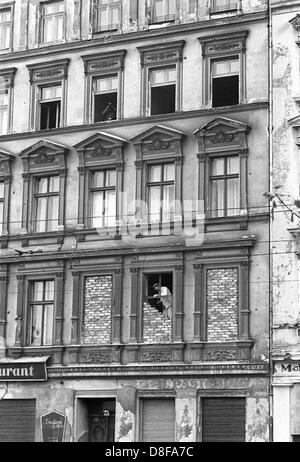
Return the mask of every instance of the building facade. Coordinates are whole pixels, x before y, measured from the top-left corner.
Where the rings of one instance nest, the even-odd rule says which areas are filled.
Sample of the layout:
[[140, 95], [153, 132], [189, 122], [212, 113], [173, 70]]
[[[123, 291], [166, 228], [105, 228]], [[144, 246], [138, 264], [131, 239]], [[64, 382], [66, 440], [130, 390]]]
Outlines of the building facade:
[[299, 411], [300, 399], [300, 384], [299, 361], [300, 357], [299, 330], [299, 186], [299, 88], [299, 30], [300, 6], [299, 1], [282, 2], [273, 0], [272, 7], [273, 54], [273, 75], [272, 79], [273, 95], [273, 166], [273, 199], [276, 204], [272, 229], [273, 265], [273, 377], [274, 441], [299, 441], [300, 429]]
[[[2, 342], [0, 365], [0, 412], [7, 418], [0, 421], [0, 441], [43, 441], [62, 439], [66, 441], [269, 441], [269, 373], [270, 308], [269, 303], [269, 205], [263, 194], [269, 190], [268, 17], [266, 0], [219, 1], [157, 0], [104, 1], [98, 0], [0, 1], [0, 218], [0, 335]], [[160, 301], [163, 287], [169, 295], [168, 312]]]

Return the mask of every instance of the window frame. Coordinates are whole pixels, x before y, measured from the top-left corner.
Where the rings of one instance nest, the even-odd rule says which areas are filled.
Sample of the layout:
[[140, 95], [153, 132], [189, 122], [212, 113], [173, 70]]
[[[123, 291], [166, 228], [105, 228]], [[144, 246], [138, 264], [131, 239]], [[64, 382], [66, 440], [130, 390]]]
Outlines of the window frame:
[[104, 78], [108, 76], [117, 75], [118, 80], [117, 99], [117, 109], [116, 120], [123, 118], [124, 108], [124, 62], [127, 50], [123, 49], [115, 52], [106, 52], [101, 54], [81, 56], [84, 64], [85, 80], [85, 91], [84, 114], [84, 124], [102, 124], [108, 121], [94, 122], [94, 103], [93, 80], [96, 78]]
[[[9, 3], [5, 3], [0, 5], [0, 14], [1, 12], [1, 11], [10, 10], [11, 14], [10, 29], [9, 48], [0, 48], [0, 52], [1, 54], [6, 53], [10, 53], [13, 51], [13, 47], [14, 27], [14, 12], [15, 4], [16, 3], [13, 2]], [[0, 29], [0, 34], [1, 32], [1, 27]], [[1, 42], [0, 45], [1, 47]]]
[[[212, 102], [212, 66], [215, 61], [229, 60], [237, 57], [239, 60], [239, 104], [244, 104], [247, 102], [246, 81], [246, 41], [249, 31], [247, 30], [224, 34], [220, 34], [212, 36], [199, 37], [198, 39], [202, 46], [203, 68], [202, 78], [203, 80], [203, 95], [202, 93], [203, 106], [209, 108], [213, 108]], [[215, 111], [220, 107], [216, 107]]]
[[[164, 260], [159, 261], [152, 260], [150, 256], [146, 262], [133, 262], [130, 268], [132, 293], [131, 294], [131, 312], [130, 316], [131, 320], [130, 329], [130, 343], [143, 343], [143, 306], [147, 292], [147, 275], [157, 273], [172, 273], [173, 277], [172, 281], [173, 285], [173, 305], [172, 316], [173, 338], [173, 343], [181, 342], [183, 337], [183, 263], [182, 259], [178, 258], [177, 259], [166, 256]], [[147, 264], [147, 269], [144, 268]]]
[[[90, 184], [91, 174], [96, 171], [109, 170], [116, 170], [116, 184], [115, 188], [116, 194], [116, 225], [111, 228], [118, 229], [118, 223], [122, 216], [121, 192], [123, 191], [124, 159], [124, 149], [127, 142], [120, 138], [101, 132], [91, 136], [73, 147], [78, 152], [79, 158], [79, 165], [78, 169], [79, 175], [79, 192], [78, 215], [78, 227], [84, 229], [88, 229], [94, 232], [97, 229], [91, 227], [91, 215], [90, 217], [91, 203]], [[110, 228], [101, 228], [105, 231]]]
[[109, 31], [116, 31], [122, 28], [122, 15], [123, 9], [121, 0], [114, 1], [112, 0], [108, 0], [108, 4], [107, 4], [106, 8], [108, 12], [108, 18], [112, 20], [111, 10], [116, 6], [118, 6], [119, 16], [119, 23], [115, 24], [108, 20], [108, 24], [103, 26], [99, 28], [99, 24], [98, 19], [99, 11], [105, 9], [105, 4], [102, 8], [98, 4], [100, 0], [93, 0], [93, 6], [92, 10], [93, 18], [93, 33], [98, 34]]
[[[237, 0], [225, 0], [227, 1], [227, 5], [223, 7], [225, 8], [215, 6], [217, 5], [217, 0], [211, 0], [211, 4], [210, 11], [212, 14], [219, 14], [231, 12], [237, 12], [239, 7], [239, 1]], [[231, 3], [235, 2], [235, 6], [231, 6]]]
[[[39, 85], [38, 87], [37, 102], [37, 114], [36, 114], [39, 130], [50, 130], [58, 128], [60, 128], [62, 112], [62, 94], [60, 98], [54, 98], [50, 100], [43, 99], [42, 97], [42, 93], [43, 89], [48, 88], [61, 87], [62, 90], [62, 85], [57, 83], [55, 83], [51, 85], [47, 84], [48, 85]], [[57, 116], [56, 123], [56, 127], [52, 127], [51, 129], [48, 125], [48, 127], [43, 129], [41, 127], [42, 105], [42, 104], [46, 104], [50, 102], [56, 102], [60, 103], [58, 107], [56, 109]], [[58, 109], [59, 106], [59, 111]]]
[[[164, 188], [168, 186], [174, 186], [174, 202], [175, 200], [175, 180], [176, 170], [174, 162], [160, 162], [152, 163], [148, 162], [146, 166], [147, 170], [146, 175], [146, 196], [148, 208], [148, 223], [154, 224], [158, 222], [155, 221], [151, 222], [150, 201], [150, 188], [155, 187], [160, 187], [160, 210], [159, 215], [160, 213], [159, 223], [172, 222], [174, 221], [174, 211], [169, 213], [171, 216], [169, 220], [164, 220], [163, 216], [164, 212], [162, 206], [163, 199], [164, 195]], [[155, 166], [157, 167], [159, 166], [161, 170], [161, 177], [159, 182], [150, 181], [149, 177], [151, 168]], [[174, 181], [164, 180], [164, 171], [166, 165], [170, 165], [174, 166]]]
[[151, 12], [149, 24], [152, 25], [168, 22], [173, 22], [177, 19], [176, 8], [176, 0], [174, 0], [175, 4], [175, 11], [174, 15], [169, 13], [170, 7], [170, 1], [173, 1], [171, 0], [162, 0], [163, 2], [163, 9], [165, 14], [163, 16], [159, 17], [155, 15], [155, 9], [156, 3], [161, 0], [152, 0], [151, 5]]
[[[27, 65], [29, 71], [30, 83], [30, 99], [29, 130], [34, 131], [43, 131], [59, 129], [66, 126], [67, 118], [67, 96], [68, 68], [70, 60], [71, 59], [67, 58], [61, 60], [53, 61], [49, 63], [43, 63]], [[43, 88], [61, 85], [61, 92], [60, 123], [59, 127], [51, 129], [40, 129], [41, 122], [40, 117], [41, 117], [40, 102], [40, 96]]]
[[12, 181], [11, 168], [11, 163], [14, 158], [14, 156], [6, 151], [0, 150], [0, 182], [3, 183], [3, 196], [2, 200], [3, 206], [3, 215], [0, 219], [1, 223], [0, 234], [0, 248], [4, 248], [7, 247], [7, 242], [9, 230], [10, 201], [11, 179]]
[[182, 80], [183, 68], [182, 64], [183, 58], [183, 48], [185, 44], [184, 40], [169, 43], [156, 45], [149, 45], [138, 48], [141, 60], [141, 73], [142, 71], [141, 88], [142, 95], [141, 102], [141, 115], [147, 117], [151, 116], [151, 71], [156, 69], [167, 68], [175, 66], [176, 70], [176, 80], [175, 113], [181, 110], [182, 104]]
[[[39, 41], [38, 41], [40, 46], [46, 46], [53, 45], [61, 43], [64, 43], [66, 38], [66, 27], [67, 23], [66, 18], [66, 4], [65, 0], [46, 0], [48, 1], [44, 1], [40, 2], [39, 7]], [[44, 14], [44, 9], [45, 5], [55, 4], [56, 3], [63, 3], [64, 7], [64, 11], [61, 13], [55, 13], [51, 15], [53, 17], [62, 16], [63, 18], [63, 37], [60, 39], [55, 40], [51, 41], [48, 42], [44, 41], [44, 36], [45, 26], [44, 21], [45, 17], [50, 16]]]
[[[40, 236], [57, 235], [64, 230], [65, 220], [65, 202], [66, 180], [66, 160], [68, 148], [62, 145], [42, 140], [34, 145], [21, 152], [20, 156], [23, 162], [23, 194], [22, 217], [22, 233], [26, 238], [26, 234]], [[58, 229], [53, 231], [36, 232], [36, 205], [35, 196], [38, 179], [48, 176], [59, 176], [59, 201], [58, 224]]]
[[[57, 219], [57, 223], [59, 223], [59, 218], [61, 214], [59, 209], [60, 205], [60, 197], [59, 186], [57, 192], [49, 192], [49, 188], [50, 178], [58, 178], [60, 183], [59, 175], [53, 174], [54, 175], [49, 174], [45, 175], [38, 175], [33, 177], [34, 184], [33, 185], [33, 196], [34, 204], [32, 210], [32, 218], [33, 226], [35, 229], [35, 233], [44, 233], [56, 231], [59, 229], [55, 230], [49, 229], [49, 218], [48, 214], [49, 208], [49, 197], [57, 197], [58, 199]], [[45, 198], [47, 201], [45, 219], [40, 221], [45, 222], [45, 230], [41, 231], [37, 231], [37, 227], [38, 223], [37, 224], [38, 198]], [[38, 184], [41, 179], [47, 179], [47, 193], [38, 193]]]
[[[2, 86], [7, 88], [8, 92], [7, 116], [7, 129], [6, 133], [1, 134], [1, 131], [0, 133], [0, 137], [11, 133], [13, 128], [13, 99], [14, 101], [13, 94], [16, 70], [18, 69], [14, 68], [8, 68], [10, 69], [6, 69], [0, 70], [0, 89]], [[1, 85], [1, 78], [5, 81], [3, 85]]]
[[[115, 208], [116, 212], [115, 217], [115, 223], [117, 220], [117, 172], [115, 167], [107, 165], [106, 167], [98, 168], [97, 167], [89, 169], [89, 182], [88, 180], [89, 186], [89, 216], [86, 218], [89, 224], [89, 228], [97, 228], [106, 229], [115, 225], [107, 226], [105, 225], [105, 221], [111, 217], [105, 214], [106, 204], [107, 197], [106, 192], [111, 191], [115, 191]], [[101, 218], [99, 217], [94, 217], [92, 212], [94, 203], [93, 194], [95, 192], [103, 192], [103, 207], [101, 220], [102, 222], [101, 226], [97, 225], [98, 226], [93, 226], [93, 222], [95, 218]], [[115, 186], [109, 186], [105, 185], [102, 187], [97, 187], [93, 186], [93, 175], [98, 172], [103, 172], [104, 176], [104, 183], [106, 183], [107, 176], [107, 172], [115, 172]]]
[[[241, 166], [241, 162], [239, 154], [234, 152], [231, 154], [227, 154], [223, 156], [221, 153], [217, 155], [211, 155], [209, 158], [208, 188], [208, 194], [207, 192], [208, 202], [208, 216], [211, 218], [219, 218], [234, 217], [240, 215], [237, 213], [229, 214], [228, 201], [228, 185], [227, 187], [228, 180], [238, 178], [239, 182], [239, 195], [238, 193], [239, 204], [240, 206], [241, 196], [240, 178]], [[224, 194], [223, 209], [213, 209], [212, 206], [212, 181], [224, 181]], [[223, 159], [224, 163], [224, 171], [223, 175], [212, 175], [212, 164], [215, 159]], [[228, 160], [231, 158], [237, 158], [239, 163], [239, 173], [235, 174], [228, 174]], [[218, 215], [218, 211], [222, 210], [224, 212], [222, 215]], [[213, 216], [213, 211], [217, 211], [217, 216]], [[237, 208], [240, 210], [240, 207]]]
[[[26, 342], [27, 346], [32, 347], [36, 346], [39, 347], [50, 347], [53, 343], [54, 339], [55, 317], [55, 297], [56, 299], [55, 290], [55, 279], [44, 279], [40, 280], [38, 279], [29, 281], [29, 285], [28, 292], [29, 292], [28, 299], [28, 314], [27, 319], [26, 338]], [[33, 310], [34, 305], [43, 306], [42, 313], [42, 323], [41, 344], [32, 344]], [[51, 344], [44, 343], [44, 306], [52, 304], [52, 315], [53, 319], [51, 332], [52, 342]], [[33, 290], [34, 284], [39, 282], [43, 284], [43, 300], [36, 301], [32, 300], [33, 296]], [[46, 282], [53, 282], [53, 293], [54, 297], [53, 300], [45, 300], [45, 286]]]

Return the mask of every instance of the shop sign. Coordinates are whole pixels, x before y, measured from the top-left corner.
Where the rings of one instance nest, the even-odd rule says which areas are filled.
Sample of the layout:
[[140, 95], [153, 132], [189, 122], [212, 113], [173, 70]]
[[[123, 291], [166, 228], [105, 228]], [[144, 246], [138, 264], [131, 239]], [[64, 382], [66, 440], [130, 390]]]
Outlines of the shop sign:
[[284, 362], [280, 363], [276, 363], [274, 367], [274, 372], [277, 373], [289, 375], [293, 375], [298, 374], [300, 375], [300, 362], [298, 363], [291, 363]]
[[42, 433], [43, 438], [43, 442], [54, 442], [56, 443], [63, 442], [64, 438], [66, 418], [65, 415], [61, 414], [57, 412], [51, 412], [41, 417]]
[[2, 381], [6, 382], [11, 381], [46, 381], [47, 377], [46, 362], [26, 362], [14, 361], [4, 362], [0, 361], [0, 382]]

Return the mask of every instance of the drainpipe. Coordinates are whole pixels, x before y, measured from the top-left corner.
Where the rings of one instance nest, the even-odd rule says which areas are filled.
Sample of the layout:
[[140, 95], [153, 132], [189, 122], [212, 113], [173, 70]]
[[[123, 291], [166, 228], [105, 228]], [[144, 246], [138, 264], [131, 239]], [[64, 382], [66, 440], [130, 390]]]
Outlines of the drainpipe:
[[[271, 0], [268, 0], [268, 66], [269, 64], [268, 73], [268, 97], [269, 101], [268, 116], [268, 138], [269, 160], [269, 191], [273, 192], [273, 34], [272, 13]], [[273, 442], [273, 393], [272, 378], [273, 364], [272, 360], [273, 338], [273, 262], [272, 253], [273, 231], [273, 222], [271, 218], [271, 203], [270, 201], [269, 206], [269, 256], [268, 254], [269, 264], [269, 371], [270, 375], [269, 388], [269, 440]]]

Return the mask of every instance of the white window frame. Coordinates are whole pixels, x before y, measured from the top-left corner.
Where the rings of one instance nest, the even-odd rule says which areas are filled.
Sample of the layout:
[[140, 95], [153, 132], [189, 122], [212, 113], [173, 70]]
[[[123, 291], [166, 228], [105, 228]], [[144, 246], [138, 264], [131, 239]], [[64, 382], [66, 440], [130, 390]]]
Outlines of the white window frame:
[[[102, 5], [100, 4], [101, 0], [94, 0], [94, 10], [93, 8], [94, 19], [93, 23], [94, 27], [94, 33], [99, 33], [105, 31], [111, 30], [111, 31], [120, 29], [122, 25], [122, 0], [107, 0], [107, 4]], [[106, 10], [107, 10], [108, 23], [103, 25], [99, 23], [100, 12]], [[112, 18], [112, 10], [117, 7], [118, 8], [119, 16], [119, 23], [113, 23]]]
[[10, 25], [9, 36], [9, 46], [7, 47], [2, 47], [2, 29], [1, 24], [3, 24], [2, 22], [0, 25], [0, 52], [3, 53], [8, 52], [12, 52], [13, 48], [13, 35], [14, 15], [14, 3], [6, 3], [2, 5], [0, 5], [0, 15], [2, 11], [3, 12], [10, 11], [11, 17], [11, 18], [10, 22], [5, 23], [5, 26]]
[[[52, 44], [61, 43], [65, 41], [66, 31], [66, 9], [65, 0], [49, 0], [51, 1], [47, 1], [41, 2], [40, 7], [40, 36], [39, 43], [42, 45], [47, 45]], [[49, 41], [45, 41], [45, 35], [44, 37], [45, 29], [45, 24], [44, 20], [48, 17], [52, 17], [54, 18], [59, 17], [63, 17], [63, 35], [61, 39], [56, 38], [56, 40]], [[62, 12], [54, 13], [50, 15], [46, 15], [44, 12], [44, 7], [47, 5], [54, 4], [56, 3], [63, 3], [64, 5], [64, 11]]]
[[[162, 0], [163, 2], [163, 12], [164, 12], [163, 16], [157, 16], [155, 15], [155, 11], [156, 3], [162, 1], [160, 0], [152, 0], [152, 4], [151, 19], [150, 23], [152, 24], [175, 21], [176, 17], [176, 0]], [[175, 12], [170, 14], [170, 2], [174, 2], [175, 4]]]

